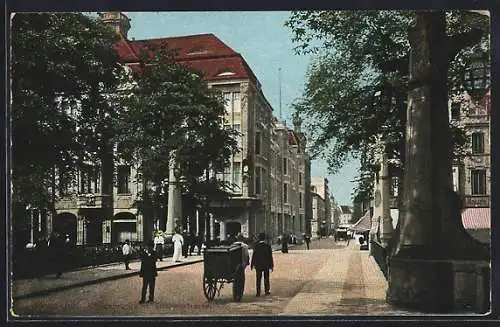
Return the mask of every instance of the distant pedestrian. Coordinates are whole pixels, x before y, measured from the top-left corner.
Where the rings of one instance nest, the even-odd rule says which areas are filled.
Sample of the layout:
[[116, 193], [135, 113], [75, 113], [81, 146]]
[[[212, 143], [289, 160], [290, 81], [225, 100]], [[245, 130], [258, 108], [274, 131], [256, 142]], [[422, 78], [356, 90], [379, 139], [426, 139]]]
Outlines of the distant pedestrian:
[[173, 234], [172, 239], [174, 250], [172, 260], [172, 262], [181, 262], [180, 260], [182, 252], [182, 249], [184, 241], [183, 236], [176, 230], [174, 236]]
[[148, 302], [153, 302], [154, 300], [155, 282], [157, 274], [156, 261], [156, 254], [154, 250], [154, 242], [149, 242], [141, 257], [141, 267], [139, 275], [143, 280], [140, 303], [144, 303], [146, 296], [147, 288], [149, 288], [149, 295]]
[[64, 268], [66, 259], [65, 246], [64, 241], [61, 236], [53, 232], [50, 237], [48, 241], [48, 249], [50, 261], [53, 265], [53, 269], [56, 275], [56, 278], [61, 278]]
[[124, 244], [123, 243], [122, 250], [123, 260], [125, 264], [125, 269], [127, 270], [131, 270], [129, 266], [129, 264], [131, 257], [131, 248], [129, 240], [127, 239]]
[[261, 292], [261, 283], [262, 275], [264, 275], [264, 286], [266, 295], [270, 295], [270, 288], [269, 273], [274, 269], [274, 265], [271, 246], [265, 242], [265, 233], [260, 233], [258, 238], [259, 240], [255, 245], [253, 250], [253, 254], [251, 260], [251, 269], [255, 268], [256, 274], [256, 296], [260, 296]]
[[187, 231], [187, 230], [184, 229], [182, 233], [183, 240], [182, 249], [182, 256], [185, 258], [187, 258], [188, 254], [188, 249], [190, 244], [189, 235]]
[[304, 238], [305, 240], [307, 250], [311, 249], [310, 248], [310, 246], [311, 236], [309, 234], [306, 234]]
[[157, 259], [160, 261], [162, 261], [163, 254], [164, 238], [161, 232], [162, 231], [158, 231], [154, 239], [154, 249], [156, 253]]
[[197, 243], [196, 237], [194, 231], [191, 231], [190, 234], [190, 242], [188, 252], [189, 256], [192, 256], [194, 251], [194, 247], [198, 244]]
[[51, 258], [47, 255], [49, 255], [48, 250], [48, 242], [45, 238], [41, 237], [40, 237], [36, 243], [35, 245], [36, 255], [36, 261], [35, 268], [37, 271], [37, 275], [42, 275], [46, 272], [46, 268], [47, 264]]
[[203, 242], [203, 236], [199, 233], [197, 233], [195, 241], [196, 239], [197, 253], [199, 255], [201, 255], [201, 253]]
[[282, 244], [281, 242], [282, 247], [281, 249], [282, 253], [288, 253], [288, 249], [289, 237], [287, 234], [283, 234], [282, 239]]

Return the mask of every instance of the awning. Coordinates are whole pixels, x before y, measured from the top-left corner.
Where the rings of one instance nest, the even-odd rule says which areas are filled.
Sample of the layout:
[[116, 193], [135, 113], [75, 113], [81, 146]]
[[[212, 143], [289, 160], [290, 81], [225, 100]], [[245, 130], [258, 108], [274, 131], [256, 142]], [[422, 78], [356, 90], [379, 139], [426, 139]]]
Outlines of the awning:
[[490, 208], [466, 208], [461, 212], [462, 222], [465, 229], [491, 229], [491, 212]]
[[359, 219], [354, 225], [349, 228], [349, 230], [357, 232], [362, 232], [369, 231], [371, 228], [371, 221], [370, 210], [367, 210], [364, 216]]

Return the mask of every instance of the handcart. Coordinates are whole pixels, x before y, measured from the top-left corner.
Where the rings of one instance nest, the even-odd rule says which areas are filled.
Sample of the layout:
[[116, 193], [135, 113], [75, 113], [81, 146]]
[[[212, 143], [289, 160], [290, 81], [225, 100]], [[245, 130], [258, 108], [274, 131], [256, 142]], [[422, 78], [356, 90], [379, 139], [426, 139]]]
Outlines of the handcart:
[[220, 291], [225, 283], [232, 283], [233, 285], [232, 291], [234, 301], [240, 301], [243, 294], [245, 281], [244, 268], [242, 264], [242, 249], [241, 245], [234, 244], [236, 245], [229, 245], [210, 247], [206, 248], [204, 254], [203, 290], [206, 298], [210, 301], [214, 299], [216, 292], [220, 297]]

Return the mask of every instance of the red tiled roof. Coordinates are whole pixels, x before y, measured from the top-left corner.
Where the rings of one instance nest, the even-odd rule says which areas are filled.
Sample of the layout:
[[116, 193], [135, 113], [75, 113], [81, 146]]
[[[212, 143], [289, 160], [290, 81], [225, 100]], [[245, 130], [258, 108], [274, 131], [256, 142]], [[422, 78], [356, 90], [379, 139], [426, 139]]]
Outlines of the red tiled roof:
[[[213, 34], [202, 34], [196, 35], [140, 40], [129, 40], [121, 39], [115, 44], [115, 48], [122, 60], [132, 68], [136, 74], [139, 70], [138, 65], [133, 65], [139, 62], [139, 54], [144, 50], [158, 48], [163, 46], [176, 52], [175, 60], [179, 63], [200, 71], [203, 73], [205, 80], [234, 79], [250, 78], [258, 83], [257, 79], [243, 57], [228, 46]], [[219, 73], [229, 73], [218, 77]]]
[[359, 219], [354, 225], [349, 228], [349, 230], [362, 232], [363, 231], [367, 231], [371, 229], [371, 219], [370, 210], [367, 210], [364, 216]]
[[194, 35], [175, 37], [158, 38], [154, 39], [138, 40], [129, 41], [136, 52], [147, 47], [158, 47], [165, 45], [167, 48], [176, 51], [176, 60], [185, 60], [224, 56], [237, 55], [237, 53], [213, 34], [200, 34], [198, 35]]
[[490, 208], [466, 208], [461, 212], [462, 222], [465, 229], [491, 229], [491, 213]]

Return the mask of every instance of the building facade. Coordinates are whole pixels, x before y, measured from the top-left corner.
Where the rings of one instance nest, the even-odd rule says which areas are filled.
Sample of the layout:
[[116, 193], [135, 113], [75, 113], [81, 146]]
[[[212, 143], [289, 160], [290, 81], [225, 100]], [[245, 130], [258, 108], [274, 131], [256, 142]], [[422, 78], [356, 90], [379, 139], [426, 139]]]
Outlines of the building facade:
[[330, 234], [331, 230], [332, 219], [331, 200], [330, 195], [329, 184], [328, 179], [321, 177], [313, 176], [315, 177], [311, 177], [311, 188], [313, 213], [313, 217], [311, 223], [311, 229], [313, 235], [320, 235], [325, 236]]
[[[227, 236], [241, 233], [248, 238], [264, 231], [272, 240], [284, 233], [294, 233], [300, 237], [307, 230], [311, 216], [310, 171], [310, 160], [305, 150], [307, 140], [299, 128], [289, 129], [273, 115], [273, 109], [263, 94], [260, 83], [242, 56], [212, 34], [208, 34], [141, 40], [127, 40], [131, 20], [121, 12], [100, 13], [101, 20], [121, 36], [114, 46], [126, 69], [132, 73], [138, 70], [141, 50], [162, 44], [178, 51], [175, 60], [179, 63], [202, 72], [209, 87], [219, 90], [225, 99], [226, 112], [223, 124], [241, 132], [238, 142], [241, 151], [231, 158], [229, 167], [216, 177], [235, 185], [230, 198], [224, 201], [209, 201], [210, 218], [207, 222], [199, 208], [190, 206], [182, 200], [176, 204], [183, 207], [180, 224], [188, 230], [202, 233], [210, 229], [209, 239], [219, 238], [223, 241]], [[155, 211], [150, 218], [146, 218], [137, 207], [138, 194], [145, 188], [153, 188], [155, 185], [143, 185], [136, 166], [117, 161], [104, 163], [99, 161], [91, 163], [76, 175], [73, 181], [65, 189], [56, 205], [57, 216], [43, 215], [44, 222], [36, 223], [43, 216], [35, 210], [31, 210], [32, 229], [38, 228], [48, 235], [52, 230], [69, 235], [76, 245], [92, 245], [121, 242], [127, 239], [140, 242], [151, 239], [154, 230], [166, 230], [166, 208]]]

